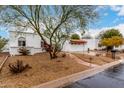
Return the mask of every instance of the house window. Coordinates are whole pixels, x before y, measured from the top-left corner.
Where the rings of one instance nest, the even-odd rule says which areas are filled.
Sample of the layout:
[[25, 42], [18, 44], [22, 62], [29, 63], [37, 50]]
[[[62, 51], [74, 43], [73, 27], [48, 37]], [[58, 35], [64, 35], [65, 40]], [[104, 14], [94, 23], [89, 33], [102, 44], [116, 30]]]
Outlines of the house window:
[[26, 41], [24, 37], [20, 37], [18, 40], [18, 46], [23, 47], [27, 46], [26, 45]]

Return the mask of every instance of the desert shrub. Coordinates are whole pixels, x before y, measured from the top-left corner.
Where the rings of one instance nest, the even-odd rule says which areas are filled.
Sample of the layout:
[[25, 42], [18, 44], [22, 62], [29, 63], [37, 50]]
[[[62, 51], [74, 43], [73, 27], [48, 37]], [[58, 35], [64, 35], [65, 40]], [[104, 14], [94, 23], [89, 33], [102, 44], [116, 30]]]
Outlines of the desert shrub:
[[63, 62], [61, 60], [57, 60], [56, 62]]
[[81, 37], [77, 34], [72, 34], [71, 39], [75, 39], [79, 40], [80, 38]]
[[12, 72], [14, 74], [20, 73], [24, 71], [29, 68], [32, 68], [27, 64], [25, 64], [24, 66], [23, 61], [19, 60], [17, 60], [17, 62], [13, 64], [9, 64], [9, 68], [10, 72]]
[[92, 62], [93, 58], [91, 57], [89, 58], [90, 62]]
[[97, 49], [94, 49], [94, 51], [97, 51]]
[[112, 58], [112, 54], [110, 53], [106, 53], [106, 57]]
[[97, 57], [101, 55], [100, 53], [96, 53], [96, 55]]
[[30, 53], [30, 52], [27, 48], [23, 47], [21, 48], [19, 48], [19, 53], [22, 55], [29, 55]]
[[68, 70], [69, 68], [70, 67], [65, 67], [65, 70]]
[[66, 54], [64, 53], [63, 52], [62, 57], [66, 57]]

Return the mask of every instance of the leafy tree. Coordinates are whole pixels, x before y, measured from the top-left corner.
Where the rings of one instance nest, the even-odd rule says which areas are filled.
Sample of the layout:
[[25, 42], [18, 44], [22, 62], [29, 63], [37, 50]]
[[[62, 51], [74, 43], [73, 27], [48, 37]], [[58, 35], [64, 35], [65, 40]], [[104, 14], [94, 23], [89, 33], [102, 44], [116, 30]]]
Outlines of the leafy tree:
[[80, 38], [81, 37], [77, 34], [72, 34], [71, 39], [75, 39], [79, 40]]
[[110, 29], [105, 31], [104, 31], [100, 33], [100, 38], [102, 39], [106, 38], [110, 38], [114, 36], [117, 36], [122, 37], [122, 35], [119, 30], [115, 29]]
[[34, 6], [29, 6], [25, 5], [21, 6], [17, 6], [11, 5], [13, 6], [6, 6], [6, 11], [4, 8], [4, 10], [1, 14], [1, 18], [3, 23], [6, 23], [6, 25], [16, 27], [15, 29], [18, 31], [25, 30], [23, 29], [29, 28], [33, 29], [33, 31], [39, 35], [44, 43], [45, 50], [46, 50], [49, 52], [50, 56], [51, 59], [57, 57], [57, 53], [62, 49], [64, 43], [68, 38], [69, 34], [76, 29], [80, 29], [82, 30], [86, 29], [89, 22], [94, 22], [95, 19], [97, 19], [98, 15], [96, 11], [95, 12], [96, 6], [66, 6], [68, 5], [60, 6], [62, 5], [56, 6], [42, 6], [38, 5]]
[[4, 38], [3, 39], [0, 35], [0, 52], [1, 52], [6, 44], [7, 44], [8, 40]]
[[114, 46], [117, 47], [121, 45], [122, 45], [124, 40], [122, 35], [118, 30], [114, 29], [109, 29], [111, 30], [108, 30], [104, 32], [101, 34], [100, 35], [101, 38], [100, 43], [101, 46], [106, 46], [107, 47], [107, 51], [112, 50]]
[[123, 44], [123, 38], [118, 36], [114, 36], [111, 38], [105, 38], [101, 40], [101, 45], [105, 46], [109, 46], [114, 47], [112, 46], [118, 47], [118, 46]]

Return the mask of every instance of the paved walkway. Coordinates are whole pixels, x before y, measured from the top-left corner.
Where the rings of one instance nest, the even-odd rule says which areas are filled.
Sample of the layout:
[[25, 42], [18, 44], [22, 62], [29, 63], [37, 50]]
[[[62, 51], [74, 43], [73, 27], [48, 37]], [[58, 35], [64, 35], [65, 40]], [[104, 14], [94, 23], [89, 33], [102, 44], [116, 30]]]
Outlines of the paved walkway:
[[86, 62], [82, 60], [74, 55], [70, 53], [68, 53], [70, 57], [76, 61], [77, 62], [84, 65], [92, 67], [98, 67], [98, 65]]

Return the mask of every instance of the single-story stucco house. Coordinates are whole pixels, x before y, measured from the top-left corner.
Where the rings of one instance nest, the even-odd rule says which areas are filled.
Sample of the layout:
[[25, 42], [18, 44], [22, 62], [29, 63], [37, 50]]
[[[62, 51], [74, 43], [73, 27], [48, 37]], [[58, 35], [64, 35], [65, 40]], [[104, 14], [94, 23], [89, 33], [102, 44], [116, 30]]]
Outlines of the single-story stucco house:
[[[9, 41], [7, 45], [6, 46], [5, 50], [3, 51], [11, 53], [9, 54], [11, 55], [19, 55], [19, 52], [18, 51], [20, 47], [25, 47], [29, 50], [31, 55], [35, 54], [36, 53], [44, 52], [43, 48], [41, 47], [42, 45], [42, 41], [40, 37], [35, 33], [34, 32], [32, 29], [28, 29], [25, 31], [17, 31], [13, 30], [9, 31]], [[67, 40], [64, 45], [62, 51], [72, 52], [81, 51], [79, 52], [87, 51], [89, 47], [90, 50], [98, 49], [99, 48], [98, 46], [99, 40], [94, 38], [90, 39], [82, 39], [87, 42], [84, 44], [72, 44], [71, 45], [70, 40]], [[124, 45], [121, 46], [116, 49], [124, 49]]]
[[[44, 51], [41, 46], [42, 46], [41, 43], [42, 45], [42, 41], [39, 36], [30, 29], [26, 30], [28, 31], [22, 31], [24, 32], [20, 31], [19, 32], [17, 31], [9, 31], [9, 38], [8, 51], [10, 54], [11, 55], [19, 55], [18, 49], [21, 47], [25, 47], [30, 50], [30, 54], [32, 55], [36, 53], [43, 52], [44, 52]], [[68, 40], [66, 41], [62, 50], [63, 51], [71, 52], [78, 51], [87, 51], [88, 49], [88, 48], [93, 50], [94, 49], [98, 48], [98, 39], [82, 39], [85, 40], [87, 42], [84, 46], [84, 44], [72, 44], [71, 45], [70, 40]]]

